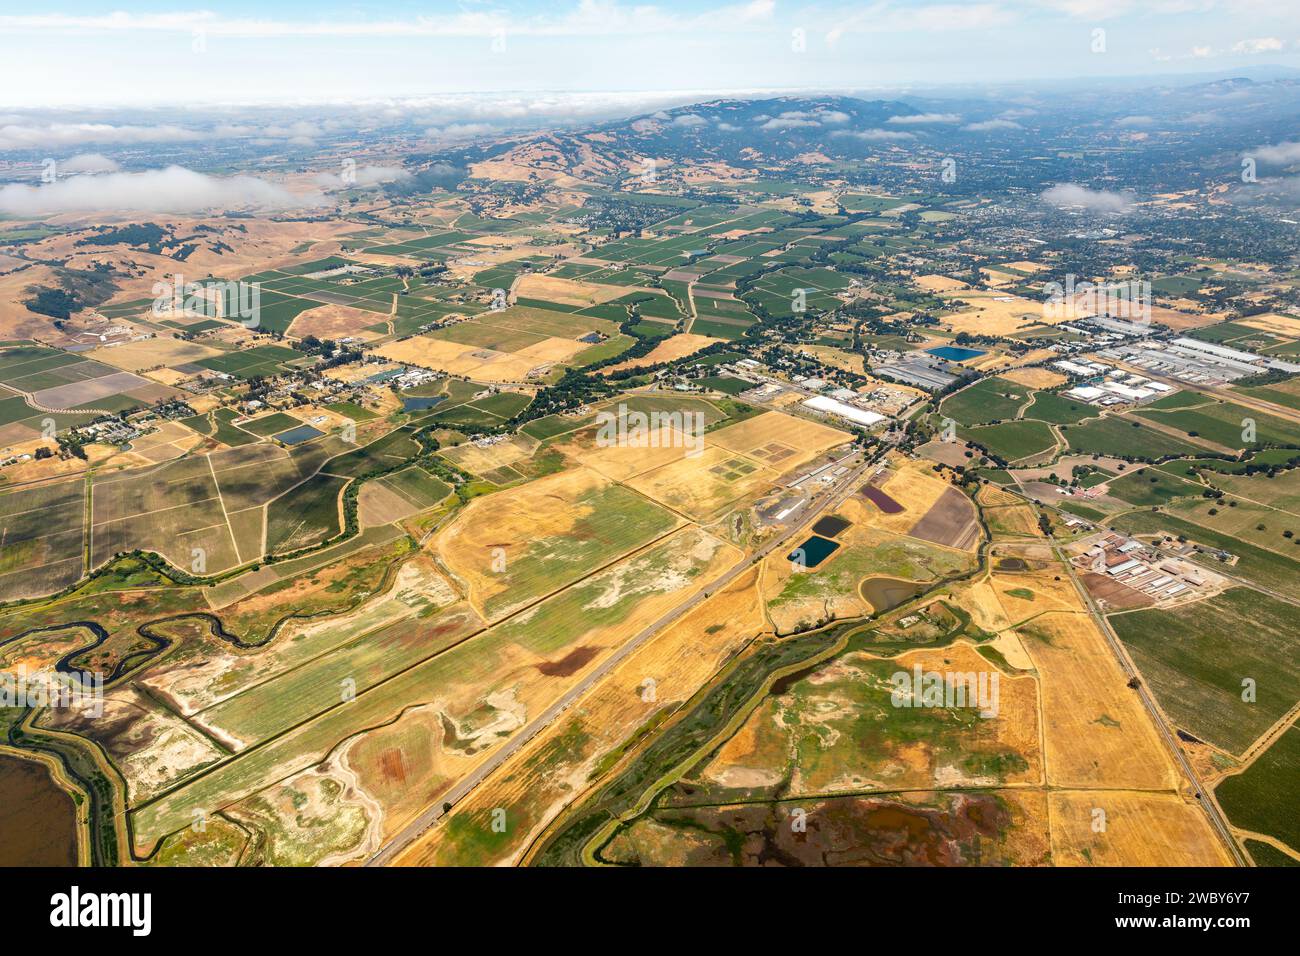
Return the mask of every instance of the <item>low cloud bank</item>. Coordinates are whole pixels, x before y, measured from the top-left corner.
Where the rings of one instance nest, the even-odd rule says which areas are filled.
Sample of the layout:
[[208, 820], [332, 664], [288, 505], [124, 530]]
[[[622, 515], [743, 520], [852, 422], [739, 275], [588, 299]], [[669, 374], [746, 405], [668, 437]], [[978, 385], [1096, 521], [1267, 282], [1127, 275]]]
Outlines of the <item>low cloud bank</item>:
[[326, 200], [320, 192], [294, 193], [281, 186], [253, 176], [214, 177], [177, 166], [135, 173], [113, 172], [96, 175], [69, 176], [41, 186], [13, 184], [0, 188], [0, 212], [27, 217], [98, 210], [186, 213], [204, 210], [253, 207], [266, 210], [279, 210], [320, 206]]

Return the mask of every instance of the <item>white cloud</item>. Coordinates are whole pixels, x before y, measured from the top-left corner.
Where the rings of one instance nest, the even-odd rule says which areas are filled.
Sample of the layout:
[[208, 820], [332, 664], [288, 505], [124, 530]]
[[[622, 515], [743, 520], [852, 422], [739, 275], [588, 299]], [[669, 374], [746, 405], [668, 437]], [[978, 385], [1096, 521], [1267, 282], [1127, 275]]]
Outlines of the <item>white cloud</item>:
[[927, 32], [983, 30], [1013, 22], [1019, 16], [998, 3], [941, 3], [922, 6], [914, 3], [896, 3], [883, 0], [858, 8], [851, 14], [840, 19], [825, 32], [824, 41], [834, 47], [845, 35], [916, 31]]
[[959, 114], [951, 113], [936, 113], [932, 112], [890, 117], [886, 122], [890, 124], [903, 125], [919, 125], [948, 124], [960, 122], [961, 118]]
[[881, 129], [870, 129], [861, 131], [837, 131], [831, 135], [836, 137], [853, 138], [865, 141], [881, 142], [910, 140], [915, 139], [914, 134], [906, 132]]
[[357, 167], [349, 173], [345, 171], [338, 173], [320, 173], [313, 180], [323, 187], [329, 189], [368, 188], [382, 184], [411, 178], [411, 173], [401, 167], [393, 166], [366, 165]]
[[768, 131], [776, 131], [797, 128], [820, 127], [819, 121], [782, 116], [784, 117], [772, 118], [763, 123], [759, 128]]
[[1107, 190], [1092, 190], [1077, 184], [1065, 183], [1053, 186], [1043, 192], [1040, 197], [1046, 202], [1059, 208], [1078, 207], [1091, 211], [1119, 213], [1127, 211], [1133, 200], [1132, 194], [1115, 192]]
[[1003, 119], [992, 119], [989, 120], [971, 123], [962, 127], [962, 131], [973, 132], [987, 132], [1017, 129], [1024, 129], [1021, 125], [1011, 120]]
[[488, 135], [497, 131], [497, 127], [487, 123], [453, 123], [441, 128], [434, 127], [425, 130], [424, 135], [434, 139], [465, 139]]
[[1096, 21], [1114, 18], [1131, 12], [1133, 5], [1132, 0], [1041, 0], [1045, 5], [1064, 13], [1074, 18]]
[[293, 140], [314, 139], [320, 136], [324, 131], [318, 124], [306, 121], [299, 121], [286, 125], [273, 125], [260, 130], [259, 135], [268, 138], [283, 138]]
[[40, 187], [12, 184], [0, 188], [0, 212], [24, 216], [41, 216], [69, 212], [116, 210], [175, 213], [234, 208], [287, 209], [320, 205], [325, 199], [317, 192], [299, 194], [254, 176], [214, 177], [176, 166], [136, 173], [118, 172], [92, 176], [71, 176]]
[[1277, 144], [1257, 147], [1253, 152], [1246, 154], [1260, 161], [1270, 164], [1284, 166], [1300, 161], [1300, 142], [1286, 141]]
[[120, 165], [113, 160], [98, 153], [86, 153], [73, 156], [57, 164], [57, 171], [60, 175], [67, 174], [91, 174], [113, 172], [120, 170]]
[[1121, 118], [1115, 122], [1117, 126], [1125, 128], [1133, 128], [1150, 126], [1155, 122], [1153, 117], [1146, 115], [1131, 115]]
[[1275, 37], [1264, 37], [1239, 41], [1232, 46], [1232, 53], [1237, 54], [1257, 54], [1282, 51], [1284, 47], [1283, 41]]
[[754, 121], [762, 123], [759, 128], [763, 130], [777, 130], [819, 126], [823, 124], [834, 125], [842, 124], [852, 119], [850, 115], [841, 111], [820, 108], [812, 111], [785, 111], [775, 118], [764, 116], [757, 116]]
[[708, 120], [697, 114], [686, 114], [677, 116], [672, 122], [672, 125], [680, 127], [686, 127], [690, 128], [704, 126], [708, 125]]
[[52, 123], [47, 125], [13, 124], [0, 127], [0, 150], [45, 149], [91, 144], [132, 144], [156, 142], [186, 142], [203, 139], [202, 133], [170, 124], [157, 126], [115, 125], [103, 123]]
[[635, 35], [761, 27], [772, 19], [776, 0], [756, 0], [683, 14], [650, 4], [626, 6], [612, 0], [582, 0], [565, 11], [527, 16], [505, 10], [464, 10], [454, 13], [415, 16], [409, 18], [296, 20], [225, 15], [210, 11], [166, 13], [140, 13], [116, 12], [105, 15], [32, 14], [0, 15], [0, 32], [104, 33], [111, 32], [202, 34], [217, 37], [280, 38], [285, 37], [490, 37], [500, 34], [520, 36], [586, 36]]

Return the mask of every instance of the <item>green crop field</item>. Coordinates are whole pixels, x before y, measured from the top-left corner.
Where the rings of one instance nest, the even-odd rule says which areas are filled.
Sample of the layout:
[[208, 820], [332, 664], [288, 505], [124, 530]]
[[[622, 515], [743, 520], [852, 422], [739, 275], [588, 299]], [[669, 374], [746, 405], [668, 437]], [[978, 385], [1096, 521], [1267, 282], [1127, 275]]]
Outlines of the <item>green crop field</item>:
[[1071, 452], [1153, 460], [1174, 455], [1193, 455], [1205, 449], [1186, 441], [1163, 433], [1122, 416], [1112, 415], [1075, 425], [1062, 426], [1062, 433], [1066, 438]]
[[[1190, 408], [1186, 407], [1165, 411], [1153, 405], [1132, 413], [1146, 420], [1178, 429], [1193, 437], [1202, 437], [1230, 449], [1241, 449], [1252, 445], [1267, 443], [1300, 446], [1300, 425], [1235, 404], [1217, 402]], [[1252, 422], [1255, 434], [1255, 441], [1245, 441], [1244, 433]]]
[[1203, 490], [1201, 486], [1170, 475], [1156, 468], [1145, 468], [1137, 471], [1131, 471], [1109, 483], [1109, 494], [1135, 506], [1146, 506], [1164, 504], [1175, 498], [1200, 495]]
[[1028, 402], [1031, 390], [1024, 386], [996, 376], [981, 381], [944, 400], [941, 406], [941, 413], [961, 425], [970, 425], [1015, 419], [1019, 409]]
[[276, 412], [269, 415], [239, 423], [236, 427], [262, 437], [266, 437], [285, 430], [296, 427], [302, 424], [299, 420], [280, 412]]
[[[1232, 753], [1241, 753], [1300, 699], [1300, 635], [1295, 628], [1295, 607], [1248, 588], [1236, 587], [1207, 600], [1168, 609], [1146, 609], [1110, 615], [1109, 620], [1167, 713], [1186, 731]], [[1257, 701], [1243, 702], [1243, 680], [1257, 682]]]
[[484, 611], [491, 617], [571, 582], [591, 570], [666, 532], [677, 524], [676, 516], [624, 486], [615, 484], [598, 487], [578, 497], [572, 505], [585, 515], [581, 537], [569, 534], [541, 537], [531, 542], [521, 554], [513, 556], [500, 577], [503, 588], [484, 601]]
[[209, 369], [245, 379], [271, 376], [279, 373], [287, 362], [304, 358], [303, 354], [280, 346], [258, 346], [251, 349], [227, 353], [223, 355], [199, 360], [196, 364]]
[[998, 424], [959, 429], [959, 437], [986, 448], [990, 454], [998, 456], [1010, 463], [1048, 450], [1054, 446], [1055, 439], [1048, 425], [1034, 420], [1019, 421], [1008, 421]]
[[1098, 415], [1098, 409], [1081, 401], [1075, 401], [1058, 394], [1040, 391], [1036, 393], [1032, 404], [1022, 412], [1024, 418], [1035, 419], [1054, 424], [1072, 424]]
[[1300, 792], [1300, 729], [1293, 725], [1283, 734], [1243, 772], [1226, 778], [1216, 786], [1215, 795], [1233, 825], [1254, 832], [1274, 837], [1300, 853], [1300, 816], [1294, 812]]
[[266, 538], [268, 554], [283, 553], [311, 546], [338, 533], [341, 529], [339, 498], [347, 479], [333, 475], [319, 474], [311, 477], [272, 502], [268, 509]]

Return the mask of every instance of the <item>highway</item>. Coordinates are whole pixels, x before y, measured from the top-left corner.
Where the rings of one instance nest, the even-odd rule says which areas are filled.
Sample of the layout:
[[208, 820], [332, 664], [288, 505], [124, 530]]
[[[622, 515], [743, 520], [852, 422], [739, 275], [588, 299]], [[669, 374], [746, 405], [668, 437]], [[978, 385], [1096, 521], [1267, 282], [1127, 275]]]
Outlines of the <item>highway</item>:
[[472, 791], [609, 673], [659, 632], [691, 611], [715, 593], [728, 586], [743, 573], [786, 542], [826, 509], [838, 506], [855, 488], [858, 481], [881, 457], [883, 450], [845, 476], [811, 502], [811, 507], [780, 534], [689, 598], [640, 631], [524, 727], [478, 767], [462, 779], [380, 848], [366, 862], [366, 866], [389, 866], [405, 849], [436, 824], [444, 814], [444, 805], [454, 805]]

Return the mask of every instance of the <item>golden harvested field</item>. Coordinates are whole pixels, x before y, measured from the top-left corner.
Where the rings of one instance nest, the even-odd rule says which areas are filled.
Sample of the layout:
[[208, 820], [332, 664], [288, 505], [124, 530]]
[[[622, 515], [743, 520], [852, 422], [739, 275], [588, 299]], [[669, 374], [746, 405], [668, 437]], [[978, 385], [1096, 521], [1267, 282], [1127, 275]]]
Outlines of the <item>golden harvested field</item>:
[[471, 442], [442, 450], [440, 455], [472, 473], [481, 475], [500, 467], [531, 457], [539, 444], [536, 440], [524, 435], [515, 435], [506, 440], [485, 446], [480, 446]]
[[177, 422], [171, 421], [163, 421], [158, 424], [156, 431], [137, 439], [130, 444], [130, 451], [150, 463], [157, 463], [175, 458], [201, 443], [202, 438]]
[[1058, 309], [1049, 311], [1043, 303], [1000, 292], [971, 291], [958, 293], [952, 297], [966, 303], [966, 308], [955, 314], [944, 316], [941, 320], [942, 325], [955, 333], [962, 333], [1007, 336], [1034, 325], [1063, 323], [1075, 317], [1072, 309], [1065, 305]]
[[1261, 314], [1236, 320], [1238, 324], [1283, 336], [1300, 338], [1300, 319], [1275, 313]]
[[1178, 774], [1136, 692], [1127, 687], [1124, 674], [1101, 633], [1085, 611], [1046, 613], [1016, 629], [1038, 672], [1042, 690], [1048, 783], [1061, 787], [1113, 787], [1170, 791], [1179, 785]]
[[778, 478], [778, 473], [723, 448], [707, 447], [701, 454], [690, 456], [679, 449], [676, 459], [628, 480], [627, 484], [648, 497], [697, 520], [705, 520], [717, 516], [728, 507], [741, 499], [755, 496], [766, 490]]
[[995, 572], [989, 575], [988, 581], [1000, 600], [1008, 619], [1014, 622], [1018, 622], [1049, 610], [1062, 610], [1073, 611], [1081, 608], [1077, 594], [1068, 577], [1058, 565], [1050, 565], [1047, 569], [1022, 572]]
[[995, 507], [1024, 504], [1024, 499], [1016, 495], [1006, 491], [992, 484], [982, 485], [977, 495], [976, 499], [981, 506], [988, 507]]
[[469, 600], [487, 618], [495, 619], [544, 594], [564, 586], [680, 524], [680, 520], [589, 469], [579, 468], [551, 475], [502, 493], [475, 498], [432, 544], [446, 566], [466, 587]]
[[85, 353], [86, 357], [127, 371], [136, 372], [146, 369], [187, 364], [222, 354], [220, 350], [196, 343], [160, 336], [113, 346], [102, 347]]
[[570, 305], [589, 307], [619, 298], [634, 290], [624, 286], [604, 285], [540, 274], [524, 274], [516, 280], [513, 291], [517, 297], [547, 301]]
[[960, 583], [954, 587], [954, 598], [967, 613], [971, 614], [973, 623], [988, 632], [997, 633], [1011, 626], [1012, 622], [1008, 617], [991, 583], [985, 578]]
[[799, 467], [821, 454], [850, 440], [851, 436], [840, 430], [815, 422], [778, 412], [768, 412], [709, 433], [705, 438], [709, 444], [745, 455], [780, 472]]
[[1198, 328], [1218, 322], [1227, 317], [1225, 313], [1200, 313], [1189, 311], [1182, 311], [1153, 304], [1150, 308], [1151, 321], [1166, 325], [1176, 331]]
[[688, 438], [675, 429], [667, 428], [658, 433], [659, 445], [643, 447], [635, 443], [596, 446], [596, 428], [587, 428], [566, 436], [563, 443], [552, 446], [580, 464], [616, 481], [623, 481], [683, 458], [687, 451]]
[[378, 333], [366, 331], [366, 327], [378, 324], [386, 318], [375, 313], [343, 305], [329, 304], [306, 310], [295, 317], [287, 330], [288, 334], [301, 338], [311, 334], [322, 339], [334, 339], [350, 337], [366, 340], [378, 338]]
[[1048, 268], [1045, 264], [1031, 261], [1021, 261], [1006, 263], [1005, 267], [1024, 272], [1037, 273], [1045, 270]]
[[865, 357], [833, 346], [800, 344], [798, 348], [800, 352], [809, 354], [827, 365], [849, 371], [860, 375], [866, 372]]
[[376, 350], [377, 354], [394, 361], [466, 377], [475, 381], [499, 383], [525, 381], [531, 373], [557, 363], [563, 363], [590, 346], [574, 340], [550, 337], [515, 352], [505, 352], [421, 336], [385, 344]]
[[1028, 538], [1042, 538], [1042, 532], [1038, 525], [1038, 512], [1029, 504], [1017, 503], [1018, 504], [984, 508], [984, 515], [991, 532], [995, 538], [1019, 539]]
[[1011, 629], [1007, 629], [998, 634], [996, 638], [987, 645], [1002, 654], [1009, 666], [1018, 671], [1031, 672], [1033, 668], [1033, 663], [1017, 634]]
[[1008, 285], [1012, 285], [1020, 281], [1021, 277], [1014, 273], [1002, 270], [996, 267], [981, 267], [980, 272], [986, 285], [996, 288], [1001, 288]]
[[1069, 379], [1064, 375], [1042, 367], [1012, 369], [1002, 373], [1001, 377], [1022, 385], [1032, 388], [1051, 388], [1063, 384]]
[[[564, 718], [554, 722], [456, 806], [451, 818], [416, 841], [396, 861], [403, 866], [515, 864], [539, 831], [583, 791], [594, 768], [603, 763], [602, 758], [626, 743], [656, 715], [666, 715], [709, 679], [735, 651], [763, 630], [763, 619], [754, 592], [757, 570], [750, 571], [642, 646], [596, 685]], [[508, 828], [497, 846], [461, 838], [466, 828], [483, 828], [497, 806], [507, 809]]]
[[917, 277], [915, 281], [918, 286], [926, 291], [933, 292], [947, 292], [970, 289], [970, 287], [966, 282], [948, 276], [933, 274], [935, 275], [925, 275]]
[[[1176, 794], [1106, 790], [1091, 792], [1058, 792], [1049, 794], [1051, 813], [1053, 859], [1057, 866], [1230, 866], [1231, 860], [1202, 811]], [[1104, 813], [1104, 832], [1093, 831], [1098, 809]]]
[[602, 370], [607, 374], [627, 369], [643, 367], [676, 360], [693, 354], [710, 345], [723, 340], [717, 338], [689, 333], [680, 333], [664, 339], [644, 356], [611, 365]]

